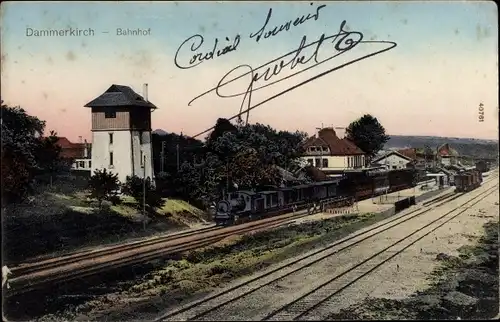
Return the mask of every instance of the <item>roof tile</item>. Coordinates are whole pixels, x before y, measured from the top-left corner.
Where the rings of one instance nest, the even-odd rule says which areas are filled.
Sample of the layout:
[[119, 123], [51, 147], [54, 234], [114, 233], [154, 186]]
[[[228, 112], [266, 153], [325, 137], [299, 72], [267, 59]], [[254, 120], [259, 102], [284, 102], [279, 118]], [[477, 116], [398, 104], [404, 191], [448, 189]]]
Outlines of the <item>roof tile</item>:
[[330, 150], [330, 155], [361, 155], [365, 153], [351, 141], [349, 139], [345, 138], [342, 139], [338, 138], [333, 128], [322, 128], [318, 133], [318, 137], [315, 136], [308, 138], [304, 144], [304, 147], [307, 148], [310, 146], [327, 146]]
[[150, 102], [145, 101], [143, 97], [132, 90], [129, 86], [119, 85], [114, 84], [101, 95], [85, 105], [85, 107], [103, 107], [122, 106], [145, 107], [156, 109], [157, 107]]

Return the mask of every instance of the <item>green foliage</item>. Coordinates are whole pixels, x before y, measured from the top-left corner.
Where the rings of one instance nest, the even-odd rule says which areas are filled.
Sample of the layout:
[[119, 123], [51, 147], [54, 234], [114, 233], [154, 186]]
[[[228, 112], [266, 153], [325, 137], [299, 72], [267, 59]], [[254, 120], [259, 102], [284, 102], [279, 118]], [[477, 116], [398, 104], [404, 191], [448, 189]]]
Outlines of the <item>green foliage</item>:
[[352, 141], [370, 157], [373, 157], [377, 152], [381, 150], [384, 144], [391, 138], [385, 134], [385, 129], [376, 118], [368, 114], [365, 114], [360, 118], [352, 122], [346, 129], [347, 138]]
[[1, 168], [2, 184], [2, 205], [21, 201], [30, 194], [33, 193], [33, 185], [37, 176], [49, 173], [51, 174], [61, 170], [59, 156], [59, 149], [55, 144], [55, 132], [51, 132], [50, 137], [43, 137], [45, 126], [45, 122], [33, 116], [27, 114], [25, 110], [19, 107], [9, 107], [2, 102], [1, 109], [2, 147], [1, 158], [2, 164]]
[[[276, 165], [286, 169], [297, 166], [298, 157], [303, 153], [301, 142], [307, 137], [307, 133], [297, 132], [278, 131], [268, 126], [261, 124], [253, 124], [245, 126], [235, 126], [225, 119], [219, 119], [212, 133], [207, 136], [205, 143], [191, 138], [170, 134], [153, 137], [153, 153], [158, 156], [164, 141], [165, 161], [162, 174], [156, 176], [157, 189], [166, 195], [182, 198], [201, 206], [208, 206], [221, 197], [224, 191], [238, 189], [253, 189], [265, 185], [279, 185], [282, 179]], [[155, 167], [156, 174], [160, 172], [161, 167], [158, 163]], [[179, 163], [179, 169], [177, 172], [177, 159]]]
[[114, 202], [114, 198], [116, 195], [115, 191], [118, 190], [119, 186], [118, 175], [113, 173], [109, 172], [105, 169], [102, 170], [96, 169], [93, 174], [90, 178], [89, 183], [89, 187], [91, 191], [90, 197], [97, 199], [99, 204], [99, 208], [101, 208], [103, 200], [109, 200]]
[[142, 205], [145, 200], [145, 204], [151, 208], [157, 208], [161, 207], [165, 204], [165, 200], [161, 196], [153, 187], [151, 179], [147, 176], [146, 180], [137, 176], [127, 176], [125, 182], [122, 187], [122, 191], [123, 193], [132, 197], [136, 200], [139, 205]]

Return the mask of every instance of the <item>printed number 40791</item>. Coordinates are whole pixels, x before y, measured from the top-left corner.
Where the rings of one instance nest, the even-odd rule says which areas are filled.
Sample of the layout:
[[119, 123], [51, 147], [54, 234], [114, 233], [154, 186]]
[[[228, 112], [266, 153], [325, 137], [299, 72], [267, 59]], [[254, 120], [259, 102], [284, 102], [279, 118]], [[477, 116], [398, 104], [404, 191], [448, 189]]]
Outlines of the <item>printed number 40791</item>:
[[479, 122], [484, 122], [484, 106], [481, 102], [479, 105]]

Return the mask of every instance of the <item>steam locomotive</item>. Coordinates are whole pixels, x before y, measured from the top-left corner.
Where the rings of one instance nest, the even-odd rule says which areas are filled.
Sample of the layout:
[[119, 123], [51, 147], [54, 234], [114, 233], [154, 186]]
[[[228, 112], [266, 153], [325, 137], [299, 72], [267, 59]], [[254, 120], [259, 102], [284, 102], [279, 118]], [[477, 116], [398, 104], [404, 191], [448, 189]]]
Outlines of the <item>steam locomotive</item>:
[[417, 177], [414, 169], [404, 169], [384, 172], [348, 172], [341, 178], [333, 180], [316, 182], [284, 188], [276, 188], [266, 191], [238, 191], [228, 193], [225, 199], [220, 201], [216, 207], [215, 222], [219, 225], [225, 225], [237, 223], [240, 219], [247, 218], [251, 220], [265, 217], [269, 217], [289, 212], [293, 209], [298, 210], [303, 209], [314, 203], [328, 202], [340, 206], [351, 204], [356, 200], [361, 200], [382, 194], [401, 190], [417, 186]]

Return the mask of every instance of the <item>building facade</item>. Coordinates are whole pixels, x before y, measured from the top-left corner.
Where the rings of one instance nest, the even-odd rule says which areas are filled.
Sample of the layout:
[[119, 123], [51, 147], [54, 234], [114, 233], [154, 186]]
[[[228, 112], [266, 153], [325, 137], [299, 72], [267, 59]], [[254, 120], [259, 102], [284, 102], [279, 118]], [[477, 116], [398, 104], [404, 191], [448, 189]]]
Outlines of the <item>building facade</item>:
[[147, 84], [144, 85], [144, 97], [134, 92], [129, 86], [113, 85], [101, 95], [84, 106], [91, 108], [92, 120], [92, 152], [91, 171], [98, 169], [104, 169], [117, 174], [120, 182], [125, 182], [127, 176], [133, 176], [154, 178], [152, 154], [151, 129], [151, 110], [157, 109], [155, 105], [148, 101], [147, 94]]
[[412, 159], [395, 151], [391, 151], [372, 160], [372, 165], [383, 167], [386, 170], [393, 170], [406, 169], [412, 161]]
[[71, 170], [78, 171], [90, 171], [91, 165], [91, 145], [85, 141], [84, 143], [74, 143], [70, 141], [65, 137], [58, 137], [55, 144], [60, 147], [60, 155], [61, 159], [65, 161], [71, 165]]
[[449, 166], [457, 164], [458, 162], [459, 155], [457, 151], [449, 146], [450, 145], [446, 143], [437, 148], [437, 154], [438, 162], [444, 166]]
[[303, 160], [323, 171], [339, 171], [361, 169], [365, 167], [366, 154], [354, 144], [346, 138], [339, 138], [333, 128], [323, 128], [318, 133], [318, 134], [310, 138], [304, 143], [305, 153], [302, 157]]

